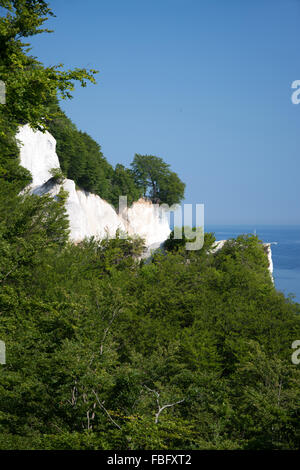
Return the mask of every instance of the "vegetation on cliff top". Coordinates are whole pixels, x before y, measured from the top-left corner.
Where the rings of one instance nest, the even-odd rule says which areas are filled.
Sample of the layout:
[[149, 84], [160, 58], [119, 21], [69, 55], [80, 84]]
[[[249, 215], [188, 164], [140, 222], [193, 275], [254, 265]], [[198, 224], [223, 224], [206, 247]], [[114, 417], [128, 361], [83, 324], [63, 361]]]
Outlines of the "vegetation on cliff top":
[[[23, 39], [51, 30], [40, 28], [53, 13], [47, 2], [40, 0], [0, 0], [0, 6], [7, 13], [0, 18], [0, 79], [6, 84], [6, 105], [0, 108], [0, 145], [4, 153], [9, 153], [9, 159], [2, 157], [0, 163], [0, 177], [6, 181], [13, 180], [17, 174], [24, 179], [24, 184], [28, 182], [28, 174], [19, 168], [17, 161], [18, 151], [14, 138], [18, 125], [28, 123], [35, 129], [43, 130], [47, 127], [57, 140], [57, 152], [65, 176], [74, 180], [79, 187], [96, 194], [118, 207], [119, 195], [127, 195], [129, 206], [143, 194], [142, 187], [134, 176], [133, 171], [119, 164], [115, 169], [108, 163], [101, 151], [100, 145], [87, 134], [78, 130], [60, 109], [57, 98], [70, 99], [76, 82], [85, 87], [88, 81], [95, 83], [96, 70], [76, 69], [64, 71], [61, 64], [47, 68], [35, 58], [29, 55], [30, 47]], [[161, 187], [159, 202], [156, 194], [150, 195], [154, 202], [178, 203], [184, 196], [184, 186], [175, 173], [164, 172], [164, 183], [161, 176], [157, 184]], [[167, 166], [162, 160], [157, 158], [162, 170]]]

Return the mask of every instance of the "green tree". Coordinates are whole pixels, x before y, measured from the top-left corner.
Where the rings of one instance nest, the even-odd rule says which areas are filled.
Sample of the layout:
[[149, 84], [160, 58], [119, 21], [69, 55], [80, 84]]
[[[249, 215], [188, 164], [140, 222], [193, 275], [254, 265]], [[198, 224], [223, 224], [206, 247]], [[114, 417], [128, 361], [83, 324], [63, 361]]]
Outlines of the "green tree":
[[151, 155], [144, 155], [136, 154], [131, 165], [136, 184], [142, 189], [144, 197], [148, 197], [155, 203], [165, 203], [169, 205], [180, 203], [184, 196], [185, 184], [179, 179], [178, 175], [170, 170], [170, 165], [166, 163], [159, 157]]
[[111, 201], [116, 208], [119, 204], [119, 196], [127, 196], [127, 202], [129, 206], [135, 201], [139, 199], [142, 195], [142, 191], [136, 186], [132, 173], [132, 171], [126, 168], [122, 164], [117, 164], [114, 171], [112, 178], [112, 192]]
[[45, 67], [34, 58], [27, 53], [31, 50], [24, 39], [50, 30], [41, 28], [46, 20], [53, 14], [47, 2], [43, 0], [0, 0], [1, 13], [0, 22], [0, 79], [6, 83], [6, 105], [0, 105], [0, 181], [2, 186], [14, 185], [16, 191], [20, 191], [32, 180], [28, 171], [20, 167], [18, 160], [19, 152], [15, 137], [18, 125], [28, 123], [34, 128], [44, 130], [50, 117], [55, 116], [56, 110], [53, 105], [59, 94], [63, 99], [70, 98], [76, 80], [84, 87], [88, 81], [95, 83], [94, 75], [97, 71], [77, 68], [73, 70], [64, 71], [61, 64], [56, 66]]
[[0, 0], [0, 6], [6, 11], [6, 15], [0, 18], [0, 79], [6, 83], [6, 104], [3, 108], [5, 116], [10, 120], [23, 124], [28, 123], [32, 126], [41, 130], [45, 128], [45, 119], [51, 116], [50, 104], [56, 99], [58, 92], [63, 99], [72, 97], [71, 93], [74, 89], [74, 82], [79, 81], [84, 88], [88, 81], [95, 83], [94, 75], [97, 71], [77, 68], [73, 70], [64, 71], [61, 64], [49, 67], [45, 67], [34, 58], [28, 55], [30, 49], [28, 44], [23, 39], [45, 32], [52, 32], [49, 30], [40, 28], [49, 17], [54, 16], [47, 2], [42, 0]]

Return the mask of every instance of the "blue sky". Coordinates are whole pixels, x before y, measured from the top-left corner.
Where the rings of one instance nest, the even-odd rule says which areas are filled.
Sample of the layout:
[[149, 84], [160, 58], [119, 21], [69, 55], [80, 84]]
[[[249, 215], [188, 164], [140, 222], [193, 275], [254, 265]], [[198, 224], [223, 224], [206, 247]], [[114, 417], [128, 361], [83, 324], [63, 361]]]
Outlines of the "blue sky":
[[63, 103], [63, 108], [80, 129], [86, 131], [101, 144], [103, 153], [112, 164], [120, 162], [128, 166], [136, 153], [157, 155], [166, 160], [187, 185], [185, 203], [205, 203], [205, 222], [209, 224], [300, 224], [299, 176], [300, 172], [300, 107], [291, 103], [291, 83], [300, 78], [300, 2], [296, 0], [87, 0], [50, 0], [50, 4], [57, 17], [47, 23], [56, 32], [38, 36], [32, 40], [32, 53], [48, 66], [63, 62], [66, 67], [81, 66], [98, 69], [97, 84], [83, 89], [77, 88], [72, 101]]

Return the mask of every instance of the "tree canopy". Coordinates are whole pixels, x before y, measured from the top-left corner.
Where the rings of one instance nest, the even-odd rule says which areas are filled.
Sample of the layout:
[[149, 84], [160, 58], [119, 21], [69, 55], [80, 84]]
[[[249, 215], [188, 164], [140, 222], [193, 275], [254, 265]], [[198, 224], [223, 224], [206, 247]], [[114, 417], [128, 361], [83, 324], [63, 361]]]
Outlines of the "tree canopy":
[[6, 83], [6, 98], [5, 113], [10, 120], [17, 120], [18, 124], [23, 123], [29, 123], [33, 128], [45, 129], [45, 120], [51, 116], [50, 105], [59, 94], [63, 99], [70, 98], [74, 89], [74, 82], [78, 81], [84, 88], [88, 81], [95, 83], [94, 75], [97, 71], [80, 68], [64, 71], [62, 64], [49, 67], [44, 66], [32, 56], [28, 55], [30, 49], [28, 43], [22, 41], [26, 38], [38, 34], [51, 31], [45, 28], [40, 28], [49, 17], [53, 15], [48, 3], [42, 0], [0, 0], [0, 6], [6, 10], [6, 15], [0, 18], [0, 79]]
[[164, 203], [170, 205], [180, 203], [184, 196], [185, 184], [181, 181], [176, 173], [170, 170], [170, 165], [163, 161], [163, 159], [159, 157], [151, 155], [144, 155], [136, 154], [131, 165], [136, 184], [142, 189], [144, 197], [149, 197], [153, 203]]
[[291, 344], [300, 333], [300, 307], [275, 290], [270, 277], [262, 244], [255, 236], [249, 236], [230, 241], [215, 255], [209, 251], [215, 237], [206, 233], [204, 248], [189, 253], [183, 246], [169, 246], [168, 254], [156, 253], [148, 265], [138, 262], [142, 244], [140, 240], [119, 238], [97, 242], [92, 240], [76, 245], [67, 243], [62, 207], [46, 198], [22, 197], [0, 200], [0, 212], [5, 215], [5, 224], [0, 225], [0, 309], [1, 313], [0, 338], [6, 342], [7, 364], [0, 367], [0, 449], [256, 449], [297, 449], [299, 441], [300, 371], [291, 361]]

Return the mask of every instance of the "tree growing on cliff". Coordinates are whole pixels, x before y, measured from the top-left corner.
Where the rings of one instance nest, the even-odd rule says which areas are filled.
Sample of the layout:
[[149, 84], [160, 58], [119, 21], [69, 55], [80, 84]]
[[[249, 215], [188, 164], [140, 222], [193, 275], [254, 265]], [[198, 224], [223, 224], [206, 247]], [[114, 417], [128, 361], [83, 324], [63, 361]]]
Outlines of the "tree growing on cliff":
[[144, 155], [136, 154], [131, 165], [135, 181], [138, 187], [142, 189], [144, 197], [148, 197], [155, 203], [165, 203], [169, 205], [180, 203], [184, 197], [185, 185], [180, 179], [176, 173], [170, 170], [170, 165], [163, 161], [163, 159], [159, 157], [151, 155]]
[[30, 47], [23, 39], [45, 32], [52, 32], [48, 29], [40, 28], [50, 16], [54, 16], [47, 2], [43, 0], [0, 0], [0, 6], [7, 14], [0, 17], [0, 77], [6, 86], [6, 104], [4, 108], [5, 116], [10, 120], [15, 121], [19, 124], [28, 123], [35, 128], [44, 129], [46, 123], [45, 119], [51, 116], [49, 104], [59, 95], [64, 99], [72, 97], [71, 93], [74, 89], [74, 82], [78, 81], [84, 88], [88, 81], [95, 83], [94, 75], [97, 71], [80, 68], [64, 71], [61, 64], [48, 67], [44, 66], [34, 58], [28, 54]]
[[56, 101], [58, 94], [64, 99], [70, 98], [76, 80], [84, 87], [88, 81], [95, 83], [94, 75], [97, 71], [76, 68], [72, 70], [64, 71], [61, 64], [50, 67], [45, 67], [33, 57], [28, 54], [30, 50], [29, 44], [23, 41], [27, 38], [43, 32], [52, 32], [47, 29], [40, 28], [50, 16], [54, 16], [47, 2], [43, 0], [0, 0], [1, 15], [0, 20], [0, 79], [6, 84], [6, 105], [0, 105], [0, 188], [14, 186], [17, 193], [31, 181], [30, 173], [20, 166], [18, 161], [19, 151], [15, 138], [18, 125], [28, 123], [31, 127], [42, 130], [46, 129], [48, 121], [54, 115], [52, 103]]
[[114, 206], [117, 207], [119, 206], [119, 195], [127, 195], [127, 202], [129, 206], [136, 200], [137, 200], [141, 197], [142, 193], [141, 189], [136, 185], [131, 170], [125, 167], [121, 164], [117, 164], [114, 171], [112, 178], [112, 189], [111, 200]]

